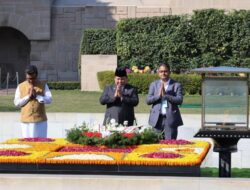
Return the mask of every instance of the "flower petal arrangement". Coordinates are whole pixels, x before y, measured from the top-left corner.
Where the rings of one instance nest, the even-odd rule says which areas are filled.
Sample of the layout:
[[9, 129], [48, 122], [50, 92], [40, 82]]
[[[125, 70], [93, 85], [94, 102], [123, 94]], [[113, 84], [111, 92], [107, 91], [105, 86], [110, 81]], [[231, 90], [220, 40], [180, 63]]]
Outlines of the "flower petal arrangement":
[[13, 163], [23, 164], [21, 163], [30, 164], [34, 164], [39, 163], [39, 160], [44, 156], [50, 152], [46, 151], [26, 151], [8, 150], [1, 150], [0, 153], [0, 164]]
[[111, 148], [103, 146], [90, 146], [74, 145], [67, 145], [69, 146], [65, 146], [59, 150], [57, 151], [60, 152], [114, 152], [129, 153], [133, 151], [136, 147], [117, 148]]
[[3, 143], [10, 144], [36, 144], [40, 143], [45, 142], [48, 144], [52, 144], [63, 145], [69, 144], [71, 143], [64, 138], [14, 138], [12, 139], [7, 140]]
[[87, 164], [106, 165], [110, 165], [117, 164], [117, 162], [121, 160], [124, 155], [122, 154], [124, 153], [104, 152], [106, 153], [100, 152], [51, 152], [43, 157], [43, 158], [39, 160], [39, 163], [50, 164]]
[[106, 127], [104, 128], [99, 126], [97, 129], [90, 129], [85, 124], [81, 126], [73, 128], [67, 131], [67, 135], [66, 139], [60, 138], [20, 138], [10, 139], [0, 144], [0, 171], [17, 171], [21, 172], [25, 171], [38, 173], [42, 172], [63, 173], [101, 173], [130, 173], [134, 175], [136, 173], [161, 174], [172, 175], [174, 170], [177, 175], [182, 174], [184, 175], [199, 176], [200, 172], [200, 166], [210, 148], [210, 143], [203, 141], [190, 141], [181, 139], [177, 140], [162, 140], [162, 134], [158, 134], [150, 127], [135, 126], [127, 127], [118, 126], [114, 128]]
[[[66, 142], [55, 138], [54, 141], [34, 142], [21, 141], [17, 139], [11, 139], [0, 145], [0, 163], [29, 163], [52, 164], [73, 164], [110, 165], [125, 165], [158, 166], [195, 166], [200, 165], [210, 148], [210, 143], [203, 141], [192, 141], [180, 140], [162, 141], [157, 144], [144, 144], [133, 146], [119, 147], [95, 146], [65, 143]], [[84, 133], [92, 137], [100, 137], [98, 133]], [[126, 138], [135, 138], [134, 134], [126, 134]], [[63, 142], [64, 145], [55, 144], [55, 142]], [[3, 154], [1, 156], [1, 150]]]

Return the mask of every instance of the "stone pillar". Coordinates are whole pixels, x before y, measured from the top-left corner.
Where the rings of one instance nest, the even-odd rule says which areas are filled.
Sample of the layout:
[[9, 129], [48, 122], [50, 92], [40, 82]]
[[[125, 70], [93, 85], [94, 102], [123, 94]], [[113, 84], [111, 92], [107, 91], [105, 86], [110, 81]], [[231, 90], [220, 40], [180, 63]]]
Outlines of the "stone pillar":
[[100, 89], [97, 78], [97, 72], [104, 71], [109, 71], [107, 70], [115, 71], [115, 70], [117, 66], [117, 55], [82, 55], [81, 58], [81, 90], [84, 91], [100, 91]]

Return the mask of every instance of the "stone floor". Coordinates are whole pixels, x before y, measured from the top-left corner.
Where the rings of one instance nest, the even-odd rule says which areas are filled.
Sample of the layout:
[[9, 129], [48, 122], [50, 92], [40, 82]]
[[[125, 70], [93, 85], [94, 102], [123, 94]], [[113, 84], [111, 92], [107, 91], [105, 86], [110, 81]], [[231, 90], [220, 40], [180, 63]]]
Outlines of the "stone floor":
[[128, 176], [96, 175], [48, 175], [36, 174], [0, 174], [0, 188], [6, 190], [42, 190], [46, 189], [53, 190], [76, 190], [80, 189], [87, 190], [102, 190], [106, 189], [111, 190], [219, 190], [249, 190], [250, 186], [250, 179], [240, 178], [212, 178], [190, 177], [177, 177], [155, 176]]

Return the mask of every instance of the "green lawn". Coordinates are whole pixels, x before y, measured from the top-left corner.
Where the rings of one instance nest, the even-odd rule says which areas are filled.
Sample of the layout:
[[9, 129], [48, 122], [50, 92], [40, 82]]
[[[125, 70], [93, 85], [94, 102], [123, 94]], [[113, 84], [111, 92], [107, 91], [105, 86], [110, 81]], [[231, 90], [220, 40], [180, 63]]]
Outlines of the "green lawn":
[[[245, 178], [249, 178], [250, 176], [250, 168], [241, 168], [243, 169], [237, 168], [232, 168], [231, 173], [231, 177], [240, 178], [238, 177]], [[218, 168], [201, 168], [201, 176], [204, 177], [218, 177], [219, 175], [219, 173]]]
[[[53, 103], [46, 107], [47, 112], [72, 112], [95, 113], [103, 113], [105, 110], [105, 106], [99, 104], [99, 97], [101, 96], [101, 92], [82, 92], [78, 90], [52, 90], [53, 99]], [[201, 112], [200, 104], [201, 106], [201, 96], [185, 96], [183, 105], [181, 107], [181, 113], [191, 113], [189, 114], [197, 113]], [[15, 108], [13, 103], [14, 93], [8, 95], [4, 94], [0, 94], [0, 112], [18, 111], [18, 108]], [[146, 105], [145, 101], [146, 95], [139, 95], [139, 99], [140, 101], [139, 105], [135, 109], [135, 113], [149, 113], [150, 106]]]

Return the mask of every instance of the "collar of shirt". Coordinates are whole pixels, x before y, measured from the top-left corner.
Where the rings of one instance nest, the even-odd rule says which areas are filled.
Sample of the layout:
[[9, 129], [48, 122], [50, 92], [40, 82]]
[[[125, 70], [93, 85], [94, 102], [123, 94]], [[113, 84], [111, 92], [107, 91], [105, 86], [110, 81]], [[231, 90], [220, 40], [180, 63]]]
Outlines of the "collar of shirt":
[[164, 84], [164, 88], [166, 92], [169, 85], [170, 81], [170, 79]]

